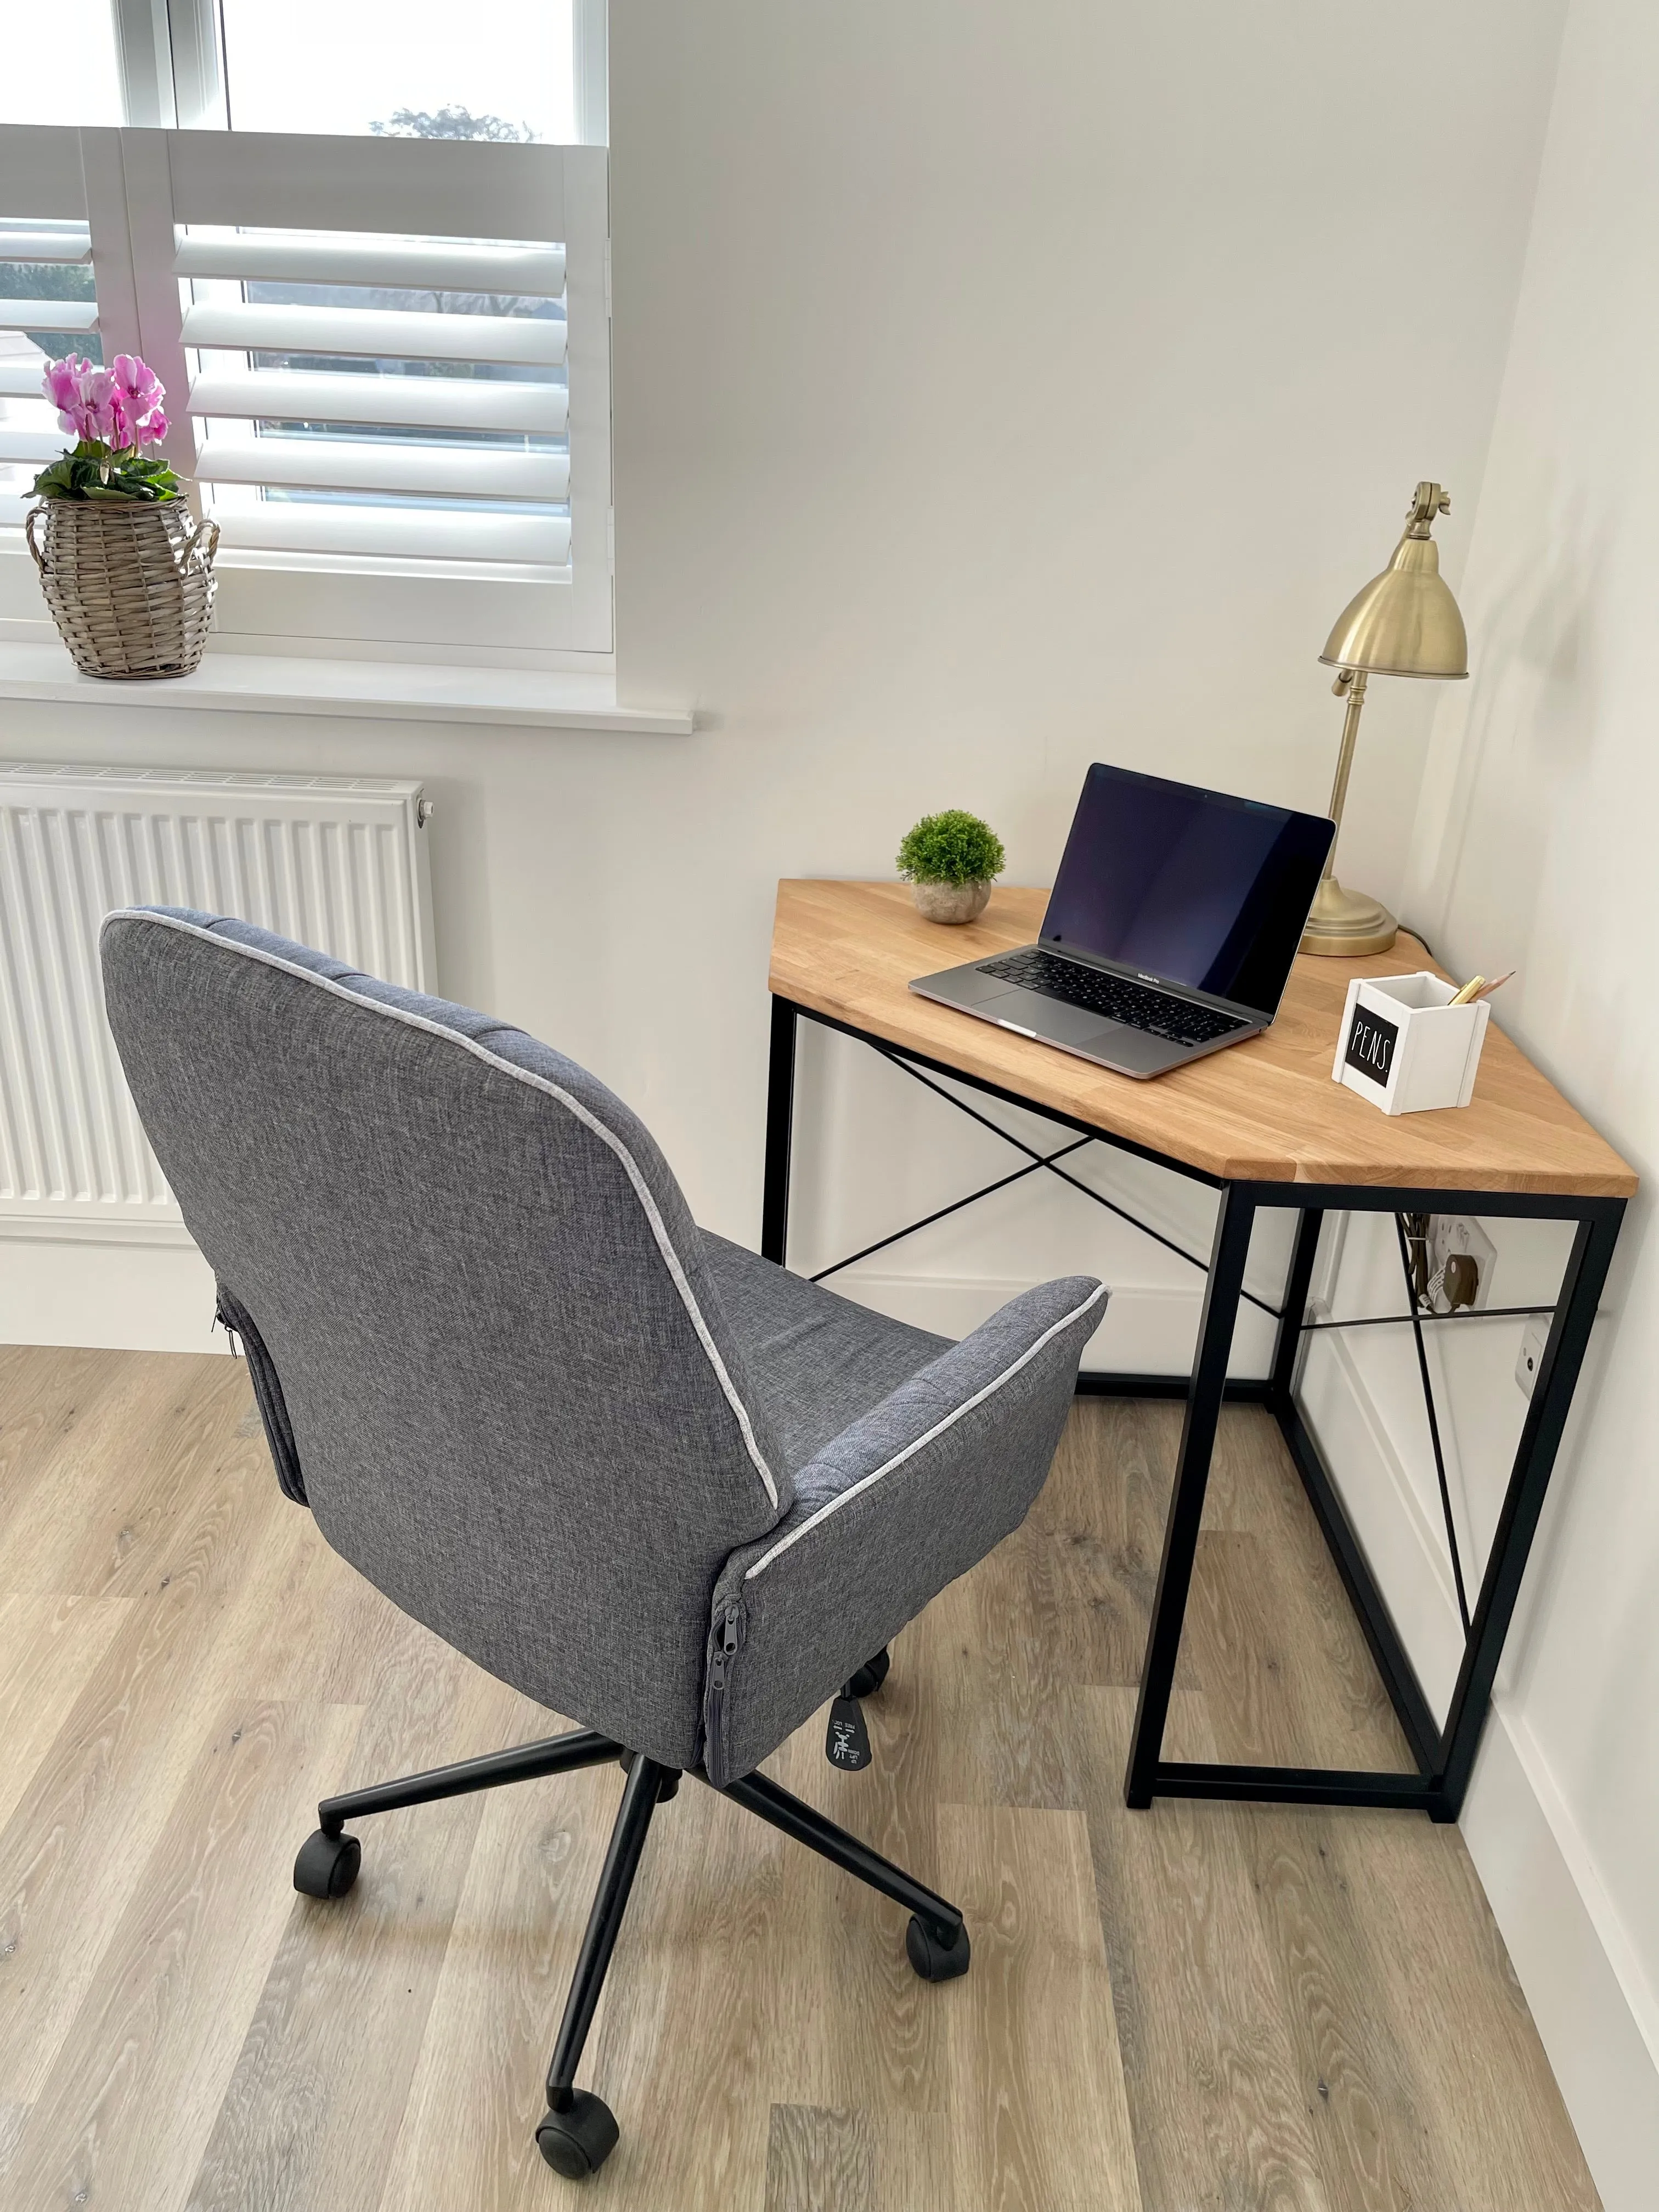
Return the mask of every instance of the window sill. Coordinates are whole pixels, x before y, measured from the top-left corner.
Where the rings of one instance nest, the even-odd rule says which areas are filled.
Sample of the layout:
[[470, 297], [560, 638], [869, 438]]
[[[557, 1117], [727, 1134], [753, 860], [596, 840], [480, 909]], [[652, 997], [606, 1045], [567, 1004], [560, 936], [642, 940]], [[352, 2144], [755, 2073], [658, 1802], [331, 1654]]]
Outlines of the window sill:
[[609, 676], [407, 662], [287, 658], [210, 652], [193, 675], [161, 680], [105, 681], [80, 674], [61, 645], [0, 643], [0, 697], [99, 705], [215, 710], [674, 735], [690, 735], [696, 721], [692, 710], [633, 708], [617, 705]]

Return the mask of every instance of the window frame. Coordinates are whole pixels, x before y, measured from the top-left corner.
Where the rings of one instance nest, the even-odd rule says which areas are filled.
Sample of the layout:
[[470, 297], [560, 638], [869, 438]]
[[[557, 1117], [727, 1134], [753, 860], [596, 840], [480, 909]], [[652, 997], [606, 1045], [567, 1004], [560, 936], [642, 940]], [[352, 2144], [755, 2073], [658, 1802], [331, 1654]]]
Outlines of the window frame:
[[[513, 236], [519, 198], [538, 208], [533, 228], [566, 246], [568, 338], [571, 561], [568, 574], [492, 562], [415, 562], [371, 557], [223, 550], [214, 631], [219, 650], [500, 661], [502, 665], [596, 668], [613, 657], [608, 157], [605, 149], [606, 0], [574, 0], [579, 146], [230, 131], [224, 125], [216, 0], [112, 0], [129, 121], [125, 126], [0, 125], [0, 213], [10, 219], [83, 218], [93, 230], [93, 268], [104, 352], [140, 351], [167, 384], [173, 429], [166, 452], [181, 475], [195, 477], [197, 433], [183, 403], [191, 365], [179, 340], [180, 282], [173, 267], [177, 240], [188, 222], [451, 236]], [[0, 532], [0, 635], [40, 635], [40, 604], [20, 531]]]
[[[125, 122], [130, 127], [227, 128], [218, 0], [111, 0]], [[576, 143], [589, 146], [608, 144], [608, 0], [573, 0], [573, 21]]]

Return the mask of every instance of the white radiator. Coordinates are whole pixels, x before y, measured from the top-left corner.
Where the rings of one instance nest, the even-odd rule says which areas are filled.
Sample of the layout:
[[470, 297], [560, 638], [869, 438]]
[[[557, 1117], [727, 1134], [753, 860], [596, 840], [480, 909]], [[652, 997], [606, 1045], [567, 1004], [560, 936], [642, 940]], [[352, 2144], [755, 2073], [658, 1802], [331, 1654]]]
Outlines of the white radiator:
[[97, 951], [99, 925], [110, 909], [138, 903], [185, 906], [248, 920], [410, 988], [434, 988], [431, 913], [421, 787], [413, 781], [0, 763], [0, 1234], [186, 1242], [181, 1218], [141, 1128], [104, 1016]]

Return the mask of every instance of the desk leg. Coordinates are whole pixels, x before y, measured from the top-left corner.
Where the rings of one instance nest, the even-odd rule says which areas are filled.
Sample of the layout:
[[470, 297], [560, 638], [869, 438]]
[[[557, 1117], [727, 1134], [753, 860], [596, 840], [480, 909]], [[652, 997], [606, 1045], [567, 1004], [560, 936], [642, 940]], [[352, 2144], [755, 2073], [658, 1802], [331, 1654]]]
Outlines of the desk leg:
[[1486, 1714], [1492, 1689], [1614, 1248], [1623, 1206], [1580, 1222], [1536, 1384], [1523, 1427], [1469, 1632], [1442, 1741], [1438, 1802], [1430, 1808], [1436, 1820], [1455, 1821], [1461, 1810]]
[[1311, 1281], [1324, 1213], [1320, 1209], [1304, 1209], [1300, 1212], [1285, 1291], [1281, 1319], [1278, 1328], [1270, 1383], [1270, 1403], [1289, 1407]]
[[1145, 1809], [1152, 1801], [1218, 1418], [1255, 1210], [1254, 1194], [1233, 1184], [1224, 1189], [1215, 1231], [1199, 1337], [1140, 1686], [1125, 1788], [1126, 1804]]
[[775, 995], [771, 1000], [770, 1039], [761, 1242], [762, 1256], [780, 1265], [785, 1264], [788, 1220], [796, 1042], [798, 1019], [794, 1004]]

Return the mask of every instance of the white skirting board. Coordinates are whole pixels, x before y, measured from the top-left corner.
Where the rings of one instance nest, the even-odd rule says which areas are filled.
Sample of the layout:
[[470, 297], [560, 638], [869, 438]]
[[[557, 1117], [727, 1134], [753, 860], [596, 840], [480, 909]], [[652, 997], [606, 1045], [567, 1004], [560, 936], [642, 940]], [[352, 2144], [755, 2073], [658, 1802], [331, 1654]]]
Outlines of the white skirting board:
[[1638, 2018], [1643, 1994], [1629, 1986], [1638, 1972], [1620, 1930], [1607, 1927], [1612, 1914], [1583, 1844], [1523, 1724], [1500, 1704], [1483, 1739], [1460, 1825], [1531, 2011], [1606, 2212], [1651, 2212], [1659, 2169], [1659, 2066]]
[[213, 1326], [215, 1289], [211, 1269], [181, 1226], [167, 1237], [139, 1240], [125, 1225], [113, 1238], [80, 1235], [59, 1227], [56, 1233], [0, 1233], [0, 1344], [59, 1345], [112, 1349], [182, 1352], [228, 1352], [227, 1334]]
[[[1117, 1372], [1186, 1374], [1192, 1364], [1201, 1307], [1203, 1280], [1195, 1274], [1191, 1288], [1114, 1283], [1104, 1318], [1084, 1350], [1084, 1369]], [[1029, 1279], [913, 1275], [871, 1272], [859, 1267], [833, 1279], [824, 1286], [911, 1325], [957, 1339], [965, 1336], [1004, 1303], [1030, 1286]], [[1248, 1304], [1239, 1316], [1230, 1367], [1234, 1375], [1261, 1376], [1271, 1366], [1274, 1326], [1267, 1316]]]
[[[225, 1334], [211, 1329], [213, 1288], [210, 1271], [181, 1225], [157, 1225], [141, 1244], [125, 1228], [110, 1239], [68, 1231], [0, 1236], [0, 1343], [56, 1344], [121, 1349], [191, 1351], [226, 1349]], [[1113, 1292], [1106, 1316], [1085, 1352], [1085, 1366], [1119, 1371], [1184, 1372], [1190, 1365], [1202, 1291], [1128, 1286]], [[894, 1317], [945, 1335], [961, 1337], [1029, 1285], [1025, 1280], [920, 1277], [850, 1271], [830, 1286]], [[1272, 1324], [1249, 1309], [1238, 1325], [1233, 1364], [1235, 1373], [1265, 1374], [1271, 1355]]]
[[[1459, 1821], [1607, 2212], [1651, 2212], [1659, 2161], [1659, 2008], [1606, 1893], [1589, 1848], [1523, 1717], [1499, 1689]], [[1426, 1522], [1416, 1491], [1387, 1443], [1388, 1430], [1339, 1334], [1318, 1337], [1301, 1376], [1300, 1402], [1432, 1704], [1443, 1705], [1455, 1673], [1462, 1638], [1442, 1533]]]

